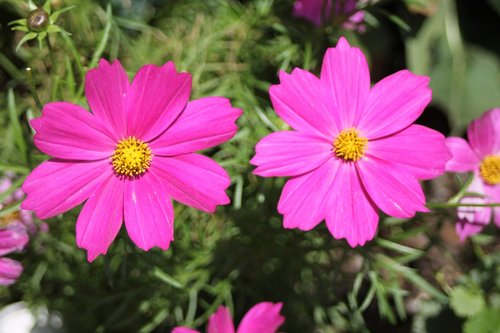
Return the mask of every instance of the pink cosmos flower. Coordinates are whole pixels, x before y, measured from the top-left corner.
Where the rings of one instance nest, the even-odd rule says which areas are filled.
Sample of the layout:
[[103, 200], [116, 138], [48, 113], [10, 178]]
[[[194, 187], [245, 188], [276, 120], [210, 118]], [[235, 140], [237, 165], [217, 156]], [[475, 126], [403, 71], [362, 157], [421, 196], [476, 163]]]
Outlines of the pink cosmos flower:
[[343, 29], [364, 31], [364, 25], [360, 24], [364, 21], [364, 11], [356, 11], [356, 6], [359, 1], [355, 0], [346, 0], [345, 2], [339, 1], [335, 1], [335, 9], [332, 14], [332, 8], [333, 0], [295, 0], [293, 15], [295, 16], [304, 18], [308, 20], [318, 27], [330, 20], [331, 16], [350, 15], [342, 25]]
[[[458, 137], [447, 138], [446, 143], [452, 153], [453, 157], [446, 165], [446, 170], [454, 172], [473, 172], [473, 179], [466, 192], [479, 194], [475, 196], [469, 195], [464, 197], [460, 203], [479, 204], [500, 203], [500, 107], [484, 113], [479, 119], [472, 121], [468, 128], [467, 135], [470, 142]], [[495, 224], [500, 228], [500, 207], [483, 207], [461, 206], [457, 210], [458, 220], [456, 230], [462, 241], [468, 237], [481, 231], [489, 222], [493, 214]]]
[[23, 250], [29, 239], [26, 228], [24, 225], [18, 223], [14, 223], [5, 228], [0, 231], [0, 285], [4, 285], [4, 286], [12, 284], [17, 280], [23, 271], [23, 267], [18, 261], [3, 257], [10, 253]]
[[87, 200], [80, 213], [76, 225], [76, 240], [79, 247], [86, 249], [89, 261], [106, 252], [124, 222], [129, 236], [138, 247], [144, 250], [157, 246], [166, 250], [173, 239], [174, 212], [171, 198], [209, 213], [215, 211], [216, 206], [230, 203], [225, 191], [231, 181], [224, 169], [211, 159], [194, 151], [213, 147], [232, 138], [237, 130], [235, 123], [242, 110], [232, 108], [229, 100], [221, 97], [210, 97], [188, 102], [191, 89], [191, 76], [187, 73], [178, 73], [173, 63], [169, 62], [163, 66], [147, 65], [140, 69], [131, 83], [119, 61], [110, 64], [102, 59], [97, 67], [86, 74], [85, 91], [92, 114], [80, 106], [65, 102], [56, 102], [45, 105], [41, 117], [30, 121], [36, 132], [34, 143], [41, 151], [54, 157], [35, 168], [22, 186], [27, 196], [21, 207], [34, 211], [39, 218], [44, 219], [63, 213]]
[[284, 227], [311, 230], [324, 219], [331, 234], [337, 239], [345, 238], [352, 247], [363, 244], [374, 237], [379, 219], [377, 207], [387, 214], [395, 217], [406, 218], [412, 217], [417, 211], [427, 212], [424, 194], [418, 180], [432, 178], [443, 173], [445, 164], [450, 157], [443, 135], [426, 127], [413, 124], [431, 100], [431, 91], [428, 87], [429, 78], [415, 75], [405, 70], [392, 74], [370, 88], [370, 75], [365, 57], [358, 48], [353, 47], [342, 37], [335, 48], [328, 49], [324, 57], [320, 78], [306, 71], [296, 68], [289, 74], [280, 71], [280, 84], [270, 87], [270, 97], [276, 112], [293, 130], [273, 133], [263, 138], [256, 146], [256, 155], [250, 162], [257, 166], [254, 173], [264, 177], [286, 176], [291, 177], [285, 185], [278, 204], [278, 211], [284, 215]]
[[[244, 316], [237, 330], [235, 331], [233, 322], [229, 311], [225, 306], [220, 306], [215, 314], [212, 315], [209, 319], [207, 333], [275, 333], [277, 330], [283, 323], [285, 319], [280, 313], [282, 307], [282, 303], [261, 302], [252, 307]], [[201, 333], [198, 331], [184, 327], [176, 327], [171, 333]]]

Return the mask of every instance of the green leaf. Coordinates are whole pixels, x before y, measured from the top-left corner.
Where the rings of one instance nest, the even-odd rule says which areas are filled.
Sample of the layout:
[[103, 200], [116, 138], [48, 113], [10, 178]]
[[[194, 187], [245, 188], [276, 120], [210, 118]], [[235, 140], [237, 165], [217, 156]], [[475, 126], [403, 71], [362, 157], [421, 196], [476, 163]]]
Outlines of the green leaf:
[[19, 123], [19, 119], [18, 114], [16, 108], [14, 96], [12, 89], [9, 89], [7, 97], [8, 106], [9, 120], [14, 136], [14, 141], [16, 146], [19, 150], [21, 154], [20, 160], [25, 161], [27, 156], [27, 146], [23, 134], [21, 124]]
[[20, 41], [16, 47], [16, 53], [22, 45], [28, 41], [37, 38], [38, 34], [34, 32], [29, 32], [31, 33], [26, 34]]
[[472, 317], [464, 324], [463, 329], [464, 333], [500, 333], [500, 308], [492, 309], [487, 308], [477, 314], [476, 316]]
[[153, 274], [156, 277], [160, 280], [170, 285], [175, 288], [180, 289], [184, 288], [184, 286], [179, 282], [159, 268], [155, 267]]
[[58, 19], [61, 14], [72, 9], [76, 7], [76, 5], [72, 5], [61, 9], [54, 12], [50, 15], [50, 22], [53, 23]]
[[26, 26], [27, 24], [27, 19], [25, 18], [21, 18], [23, 19], [19, 19], [9, 22], [8, 24], [9, 26], [12, 25], [18, 24]]
[[458, 286], [453, 289], [450, 295], [450, 306], [458, 316], [467, 317], [473, 316], [478, 313], [483, 309], [485, 305], [485, 301], [483, 297], [480, 293], [470, 289], [463, 286]]

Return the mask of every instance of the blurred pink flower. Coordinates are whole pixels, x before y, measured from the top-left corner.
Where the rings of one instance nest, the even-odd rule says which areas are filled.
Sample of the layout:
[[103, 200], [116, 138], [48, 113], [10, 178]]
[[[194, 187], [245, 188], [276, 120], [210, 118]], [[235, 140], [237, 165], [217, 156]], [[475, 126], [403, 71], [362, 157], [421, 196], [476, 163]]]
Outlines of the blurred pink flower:
[[66, 102], [56, 102], [45, 105], [41, 117], [30, 121], [36, 132], [34, 139], [35, 144], [41, 151], [53, 157], [33, 170], [24, 183], [23, 188], [28, 195], [21, 207], [34, 211], [39, 218], [44, 219], [63, 213], [86, 201], [76, 223], [77, 246], [86, 249], [89, 262], [106, 252], [124, 222], [129, 236], [138, 247], [144, 250], [157, 246], [166, 250], [173, 239], [174, 212], [171, 199], [208, 212], [215, 212], [216, 206], [230, 203], [225, 191], [231, 181], [224, 169], [211, 159], [194, 152], [218, 145], [233, 137], [237, 129], [235, 122], [242, 111], [231, 107], [229, 100], [221, 97], [210, 97], [188, 102], [191, 90], [191, 76], [187, 73], [178, 73], [173, 63], [169, 62], [163, 66], [145, 65], [138, 71], [131, 84], [119, 60], [111, 64], [102, 59], [97, 67], [86, 74], [85, 91], [92, 114], [77, 105]]
[[[459, 137], [453, 137], [447, 138], [446, 143], [452, 153], [453, 157], [446, 165], [446, 170], [454, 172], [473, 172], [473, 179], [466, 191], [479, 194], [479, 196], [467, 195], [459, 202], [471, 204], [500, 203], [500, 108], [496, 108], [485, 113], [479, 118], [471, 122], [468, 128], [467, 134], [469, 142]], [[484, 207], [462, 206], [457, 209], [458, 221], [456, 225], [456, 230], [462, 241], [468, 237], [481, 231], [489, 222], [493, 214], [495, 224], [500, 228], [500, 207]]]
[[356, 10], [356, 6], [359, 1], [357, 0], [335, 1], [335, 9], [332, 13], [332, 4], [334, 0], [296, 0], [294, 6], [294, 10], [293, 12], [294, 16], [305, 18], [317, 26], [320, 26], [330, 20], [332, 15], [339, 16], [348, 15], [349, 17], [343, 22], [342, 26], [344, 29], [353, 30], [364, 31], [364, 26], [362, 23], [364, 19], [364, 12]]
[[426, 127], [413, 124], [431, 100], [431, 91], [428, 86], [429, 78], [415, 75], [405, 69], [387, 77], [370, 88], [370, 75], [366, 60], [360, 49], [350, 46], [343, 36], [335, 48], [328, 49], [324, 57], [320, 78], [299, 68], [294, 69], [291, 74], [280, 72], [280, 84], [270, 87], [270, 97], [276, 112], [294, 130], [272, 133], [264, 138], [256, 145], [256, 155], [250, 162], [257, 167], [253, 173], [265, 177], [291, 177], [285, 185], [278, 204], [278, 211], [284, 215], [284, 227], [311, 230], [324, 219], [331, 234], [337, 239], [346, 238], [351, 247], [363, 245], [375, 235], [379, 219], [377, 207], [390, 216], [405, 218], [413, 217], [416, 212], [427, 212], [424, 194], [418, 180], [433, 178], [443, 173], [445, 164], [450, 157], [443, 135]]
[[[277, 330], [283, 323], [285, 319], [280, 313], [282, 307], [282, 303], [261, 302], [252, 307], [244, 316], [236, 332], [237, 333], [275, 333]], [[228, 309], [224, 306], [220, 306], [215, 314], [212, 315], [209, 319], [207, 333], [235, 333], [234, 325]], [[199, 333], [199, 331], [184, 327], [176, 327], [171, 333]]]
[[[21, 264], [17, 261], [3, 257], [13, 252], [18, 252], [23, 250], [29, 241], [28, 230], [34, 227], [31, 213], [23, 210], [16, 210], [11, 213], [0, 217], [0, 285], [9, 285], [15, 282], [21, 274], [23, 269]], [[15, 189], [12, 193], [5, 198], [0, 204], [0, 208], [12, 204], [21, 199], [24, 194], [21, 189]], [[6, 174], [0, 181], [0, 194], [4, 193], [12, 188], [14, 175], [12, 174]]]

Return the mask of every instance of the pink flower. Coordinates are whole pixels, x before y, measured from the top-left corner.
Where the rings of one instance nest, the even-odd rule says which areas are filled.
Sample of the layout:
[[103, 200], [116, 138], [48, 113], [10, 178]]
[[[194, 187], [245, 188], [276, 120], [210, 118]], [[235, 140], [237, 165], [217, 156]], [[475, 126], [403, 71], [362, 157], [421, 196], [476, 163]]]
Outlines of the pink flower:
[[[477, 204], [500, 203], [500, 107], [487, 112], [478, 119], [472, 121], [468, 128], [467, 135], [470, 142], [458, 137], [447, 138], [446, 143], [452, 153], [453, 157], [446, 165], [446, 170], [454, 172], [473, 172], [473, 179], [467, 190], [480, 196], [467, 195], [462, 199], [461, 203]], [[483, 207], [461, 206], [457, 210], [458, 222], [456, 226], [456, 230], [462, 241], [468, 237], [481, 231], [489, 222], [493, 214], [495, 224], [500, 228], [500, 207]]]
[[23, 271], [23, 267], [18, 261], [3, 257], [13, 252], [17, 252], [23, 250], [29, 239], [26, 227], [20, 223], [14, 223], [0, 230], [0, 284], [5, 286], [13, 284], [19, 277]]
[[[282, 307], [282, 303], [261, 302], [252, 307], [244, 316], [236, 332], [237, 333], [275, 333], [279, 327], [284, 323], [284, 317], [280, 313]], [[234, 325], [228, 309], [224, 306], [220, 306], [215, 314], [212, 315], [209, 319], [207, 333], [235, 333]], [[199, 333], [199, 331], [184, 327], [176, 327], [171, 333]]]
[[318, 27], [330, 20], [332, 15], [337, 16], [350, 15], [342, 25], [343, 29], [354, 30], [359, 30], [361, 33], [364, 29], [362, 23], [364, 19], [364, 11], [356, 11], [356, 6], [359, 1], [355, 0], [347, 0], [343, 3], [340, 1], [335, 1], [335, 9], [332, 13], [332, 0], [295, 0], [293, 15], [295, 16], [304, 18], [308, 20]]
[[215, 211], [216, 206], [230, 203], [225, 191], [231, 182], [225, 170], [210, 158], [194, 153], [198, 150], [213, 147], [230, 139], [237, 132], [235, 121], [242, 111], [231, 107], [229, 100], [221, 97], [210, 97], [188, 102], [191, 89], [191, 76], [187, 73], [178, 73], [173, 63], [169, 62], [163, 66], [147, 65], [140, 69], [131, 84], [119, 60], [111, 64], [102, 59], [97, 67], [86, 74], [85, 91], [92, 114], [79, 106], [66, 102], [56, 102], [45, 105], [40, 118], [30, 121], [36, 132], [34, 143], [41, 151], [54, 157], [35, 168], [22, 186], [27, 196], [21, 207], [35, 211], [38, 218], [45, 219], [63, 213], [87, 200], [80, 213], [76, 225], [76, 240], [79, 247], [86, 249], [89, 261], [106, 252], [124, 222], [129, 236], [138, 247], [144, 250], [157, 246], [166, 250], [173, 239], [174, 212], [171, 198], [209, 213]]
[[389, 215], [402, 218], [412, 217], [417, 211], [426, 212], [424, 193], [417, 179], [430, 179], [443, 173], [445, 164], [450, 157], [443, 135], [431, 129], [412, 123], [417, 119], [431, 99], [431, 91], [428, 87], [429, 78], [403, 70], [389, 76], [370, 88], [370, 75], [366, 60], [360, 49], [352, 47], [342, 36], [335, 48], [328, 49], [324, 57], [320, 78], [306, 71], [296, 68], [289, 74], [280, 71], [280, 84], [270, 87], [270, 97], [277, 114], [294, 129], [273, 133], [263, 138], [256, 146], [256, 155], [250, 162], [256, 166], [255, 174], [265, 177], [286, 176], [291, 177], [285, 185], [278, 204], [278, 211], [284, 215], [284, 227], [311, 230], [324, 219], [331, 234], [337, 239], [346, 238], [351, 246], [363, 245], [374, 237], [379, 220], [377, 207]]

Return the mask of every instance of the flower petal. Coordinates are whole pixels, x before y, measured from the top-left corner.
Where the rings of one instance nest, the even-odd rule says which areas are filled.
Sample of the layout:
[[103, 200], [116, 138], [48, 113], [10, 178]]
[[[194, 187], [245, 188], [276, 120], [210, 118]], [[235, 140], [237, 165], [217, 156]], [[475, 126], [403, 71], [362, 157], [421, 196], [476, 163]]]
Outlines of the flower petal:
[[175, 327], [172, 331], [171, 333], [201, 333], [198, 331], [190, 328], [184, 327]]
[[301, 69], [295, 68], [290, 75], [282, 71], [279, 74], [280, 84], [271, 86], [269, 90], [270, 97], [275, 110], [278, 115], [295, 130], [307, 132], [318, 135], [323, 136], [328, 140], [332, 140], [335, 133], [338, 132], [338, 121], [333, 118], [337, 114], [331, 111], [334, 109], [333, 101], [327, 97], [326, 87], [317, 77], [310, 73]]
[[124, 215], [126, 228], [131, 239], [138, 247], [146, 251], [155, 246], [157, 246], [164, 250], [168, 249], [170, 243], [173, 239], [173, 232], [174, 212], [170, 197], [165, 188], [160, 181], [151, 171], [136, 179], [126, 181], [124, 197]]
[[[457, 210], [457, 216], [456, 231], [462, 241], [471, 236], [480, 232], [490, 221], [493, 208], [488, 207], [460, 206]], [[466, 192], [485, 194], [484, 184], [476, 172], [473, 179]], [[460, 200], [460, 203], [467, 204], [485, 204], [491, 202], [487, 199], [478, 197], [466, 196]]]
[[415, 75], [408, 70], [402, 70], [391, 75], [378, 82], [371, 90], [369, 96], [363, 115], [360, 120], [358, 129], [369, 139], [373, 139], [392, 134], [401, 130], [412, 124], [421, 114], [430, 102], [432, 97], [432, 92], [428, 85], [430, 79], [428, 77]]
[[327, 84], [328, 94], [332, 97], [337, 109], [330, 108], [331, 113], [336, 112], [340, 118], [340, 130], [357, 126], [366, 104], [370, 89], [370, 75], [368, 65], [365, 57], [359, 48], [351, 47], [345, 38], [341, 37], [336, 46], [327, 50], [324, 56], [321, 71], [321, 80]]
[[307, 133], [292, 131], [283, 131], [270, 134], [260, 140], [255, 149], [257, 154], [251, 159], [250, 163], [257, 166], [253, 173], [263, 177], [282, 176], [296, 176], [310, 171], [315, 169], [333, 157], [332, 148], [332, 142], [327, 141], [323, 138]]
[[327, 204], [327, 195], [340, 163], [338, 160], [332, 158], [328, 161], [316, 169], [310, 172], [300, 176], [292, 178], [285, 183], [278, 205], [278, 212], [284, 215], [284, 228], [296, 228], [307, 231], [312, 229], [325, 218], [327, 211], [331, 209]]
[[337, 239], [345, 238], [351, 247], [362, 246], [368, 241], [373, 239], [376, 233], [379, 217], [375, 206], [368, 196], [360, 181], [359, 177], [353, 164], [351, 163], [341, 162], [339, 166], [336, 176], [329, 188], [327, 202], [328, 207], [326, 215], [326, 224], [333, 237]]
[[451, 158], [451, 154], [445, 143], [445, 138], [441, 133], [426, 127], [418, 125], [412, 125], [393, 135], [378, 139], [369, 141], [367, 155], [376, 157], [403, 167], [418, 179], [430, 179], [442, 174], [445, 172], [445, 164]]
[[26, 228], [20, 223], [18, 223], [5, 229], [0, 230], [0, 256], [2, 256], [15, 251], [21, 251], [25, 247], [29, 240], [29, 237]]
[[23, 269], [22, 265], [17, 261], [7, 258], [0, 258], [0, 285], [7, 286], [12, 284], [16, 282], [16, 281], [22, 273]]
[[85, 78], [85, 93], [91, 110], [114, 136], [115, 141], [118, 141], [126, 136], [127, 122], [126, 112], [127, 98], [130, 87], [130, 83], [126, 73], [119, 61], [115, 60], [112, 64], [108, 63], [105, 59], [100, 59], [98, 67], [88, 71]]
[[424, 212], [429, 212], [425, 205], [425, 199], [424, 194], [420, 185], [416, 178], [404, 169], [386, 161], [370, 157], [357, 161], [356, 166], [365, 189], [371, 198], [378, 207], [388, 215], [401, 218], [405, 218], [412, 217], [417, 211]]
[[160, 134], [174, 122], [185, 107], [188, 101], [191, 90], [191, 77], [189, 73], [178, 73], [175, 68], [173, 62], [169, 62], [160, 67], [153, 65], [145, 65], [138, 71], [133, 80], [128, 99], [128, 109], [127, 113], [128, 121], [128, 135], [135, 136], [144, 141], [150, 141]]
[[241, 115], [242, 111], [236, 108], [232, 108], [229, 100], [221, 97], [208, 97], [193, 101], [188, 102], [185, 109], [171, 127], [157, 138], [150, 143], [150, 147], [155, 155], [171, 156], [184, 154], [194, 152], [198, 150], [210, 148], [227, 141], [235, 135], [237, 128], [235, 121]]
[[308, 20], [318, 27], [321, 26], [324, 20], [323, 15], [326, 13], [325, 19], [329, 19], [331, 11], [332, 5], [332, 0], [326, 0], [326, 4], [324, 0], [296, 0], [294, 4], [293, 15], [297, 17], [301, 17]]
[[484, 113], [481, 117], [471, 122], [468, 128], [467, 135], [472, 149], [481, 159], [487, 155], [500, 153], [500, 108], [496, 108]]
[[212, 315], [209, 319], [207, 333], [235, 333], [233, 322], [231, 318], [231, 315], [226, 307], [220, 306], [216, 312], [216, 313]]
[[27, 196], [21, 205], [21, 209], [33, 210], [39, 219], [45, 219], [62, 213], [71, 209], [80, 204], [90, 196], [97, 188], [101, 182], [112, 175], [112, 170], [108, 160], [103, 160], [91, 162], [77, 162], [53, 159], [44, 162], [32, 171], [25, 181], [22, 187]]
[[154, 157], [151, 169], [159, 179], [163, 181], [168, 193], [172, 196], [173, 199], [195, 208], [209, 212], [214, 212], [217, 205], [224, 205], [229, 203], [230, 201], [225, 192], [230, 183], [230, 179], [225, 170], [210, 158], [197, 154], [189, 154], [172, 157]]
[[275, 333], [279, 327], [284, 323], [285, 319], [280, 313], [283, 303], [278, 303], [274, 304], [270, 302], [262, 302], [253, 306], [244, 316], [237, 330], [237, 333]]
[[80, 106], [65, 102], [55, 102], [44, 105], [41, 118], [34, 119], [30, 122], [36, 133], [34, 137], [34, 142], [38, 149], [47, 154], [57, 158], [77, 160], [95, 160], [110, 157], [113, 153], [116, 143], [97, 117], [88, 112]]
[[123, 216], [124, 194], [124, 181], [115, 176], [106, 179], [97, 190], [91, 195], [81, 211], [76, 224], [76, 239], [78, 247], [83, 248], [87, 250], [87, 258], [90, 263], [99, 255], [106, 253], [110, 245], [116, 236], [122, 224]]
[[446, 171], [459, 172], [463, 172], [472, 171], [478, 168], [480, 161], [477, 156], [471, 148], [467, 141], [461, 138], [457, 137], [450, 137], [446, 139], [446, 144], [450, 150], [452, 154], [452, 158], [447, 162], [446, 167]]

